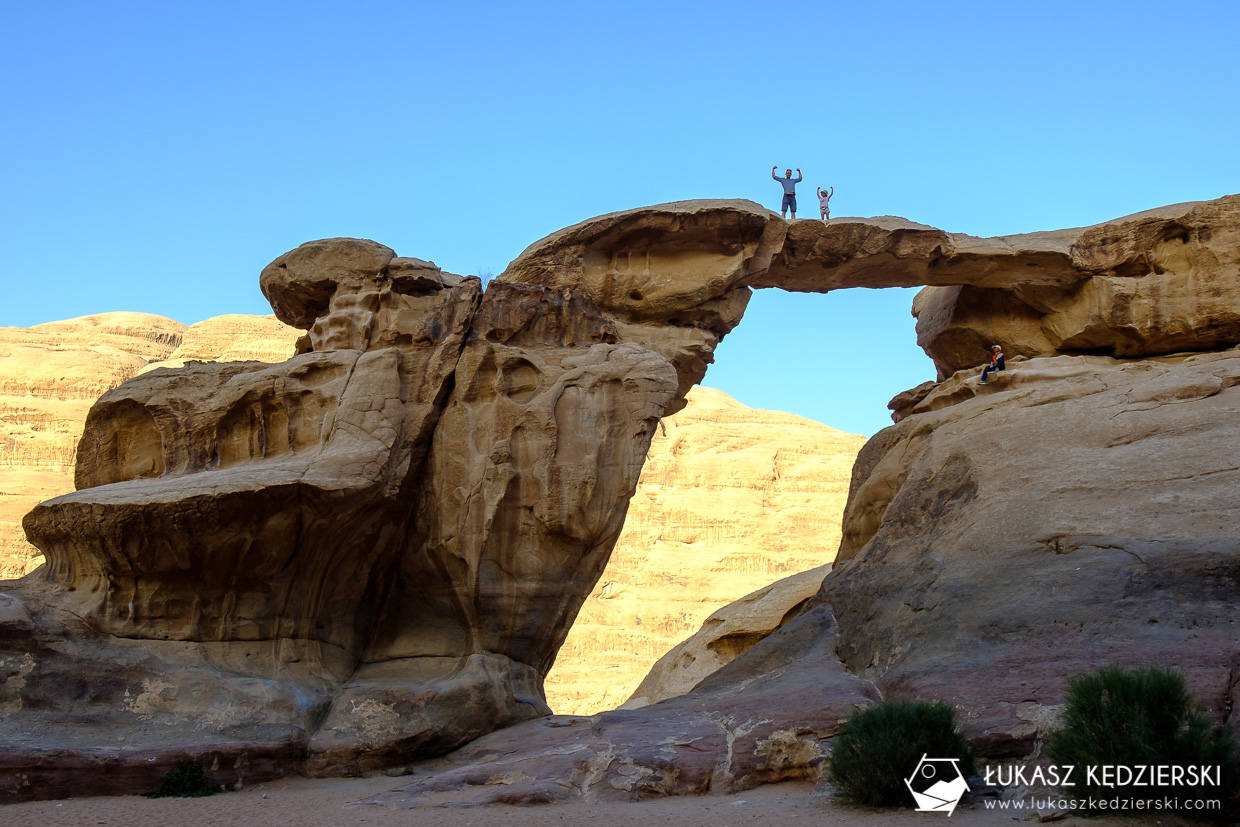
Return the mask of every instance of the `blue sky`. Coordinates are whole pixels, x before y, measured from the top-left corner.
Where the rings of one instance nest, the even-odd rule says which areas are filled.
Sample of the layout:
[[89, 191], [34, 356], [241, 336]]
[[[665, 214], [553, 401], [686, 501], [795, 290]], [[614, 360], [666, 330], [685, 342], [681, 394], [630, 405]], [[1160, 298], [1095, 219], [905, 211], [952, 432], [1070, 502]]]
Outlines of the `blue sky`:
[[[833, 215], [900, 215], [949, 230], [985, 236], [1091, 224], [1158, 205], [1240, 192], [1240, 162], [1236, 154], [1240, 4], [1232, 2], [914, 3], [510, 3], [0, 2], [0, 278], [5, 286], [0, 325], [22, 326], [108, 310], [140, 310], [191, 322], [222, 313], [270, 312], [257, 287], [257, 273], [273, 257], [311, 238], [365, 236], [458, 273], [498, 272], [528, 244], [561, 227], [614, 210], [686, 198], [743, 197], [777, 208], [779, 189], [768, 177], [772, 164], [804, 170], [803, 215], [817, 184], [836, 186]], [[750, 405], [788, 410], [868, 435], [887, 423], [886, 400], [934, 374], [914, 341], [910, 291], [856, 291], [819, 297], [759, 292], [741, 326], [724, 343], [706, 381]]]

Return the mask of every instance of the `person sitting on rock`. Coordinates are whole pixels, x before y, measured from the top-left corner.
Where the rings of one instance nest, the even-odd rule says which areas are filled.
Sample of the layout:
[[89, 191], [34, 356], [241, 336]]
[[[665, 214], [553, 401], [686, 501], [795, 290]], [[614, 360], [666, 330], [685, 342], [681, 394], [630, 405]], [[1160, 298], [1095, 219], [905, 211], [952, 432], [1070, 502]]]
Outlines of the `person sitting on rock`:
[[979, 384], [983, 385], [987, 384], [987, 376], [992, 371], [1005, 371], [1005, 365], [1004, 356], [1002, 351], [1000, 345], [993, 345], [990, 364], [983, 370]]
[[792, 170], [788, 168], [784, 179], [778, 178], [776, 174], [777, 166], [772, 166], [771, 177], [783, 186], [783, 198], [781, 204], [781, 217], [786, 218], [787, 211], [791, 210], [793, 220], [796, 220], [796, 210], [795, 185], [802, 181], [801, 169], [797, 168], [797, 178], [792, 180]]
[[831, 187], [829, 192], [820, 188], [816, 188], [820, 207], [821, 218], [825, 223], [829, 218], [829, 201], [833, 194], [833, 187]]

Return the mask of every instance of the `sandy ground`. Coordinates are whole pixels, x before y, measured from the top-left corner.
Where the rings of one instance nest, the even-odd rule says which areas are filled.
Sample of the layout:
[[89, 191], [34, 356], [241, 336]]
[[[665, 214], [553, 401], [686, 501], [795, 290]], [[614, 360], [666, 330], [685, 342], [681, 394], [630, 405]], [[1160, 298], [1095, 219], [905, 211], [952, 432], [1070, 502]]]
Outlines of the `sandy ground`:
[[[368, 827], [459, 827], [464, 824], [491, 827], [525, 827], [595, 823], [625, 827], [726, 827], [730, 825], [813, 824], [827, 827], [948, 824], [965, 825], [1037, 823], [1037, 816], [985, 811], [979, 803], [970, 809], [958, 808], [948, 823], [942, 815], [903, 810], [873, 810], [852, 808], [812, 795], [813, 786], [802, 782], [772, 785], [744, 793], [657, 799], [641, 802], [572, 803], [524, 807], [499, 806], [475, 807], [452, 806], [461, 794], [444, 794], [439, 800], [425, 800], [415, 809], [361, 805], [358, 801], [401, 787], [401, 778], [377, 778], [328, 780], [286, 779], [200, 799], [147, 799], [140, 797], [101, 797], [15, 804], [0, 807], [0, 823], [8, 827], [50, 827], [69, 826], [148, 827], [263, 825], [286, 827], [361, 825]], [[1173, 816], [1148, 816], [1128, 818], [1088, 819], [1071, 817], [1053, 824], [1086, 827], [1168, 827], [1192, 823]]]

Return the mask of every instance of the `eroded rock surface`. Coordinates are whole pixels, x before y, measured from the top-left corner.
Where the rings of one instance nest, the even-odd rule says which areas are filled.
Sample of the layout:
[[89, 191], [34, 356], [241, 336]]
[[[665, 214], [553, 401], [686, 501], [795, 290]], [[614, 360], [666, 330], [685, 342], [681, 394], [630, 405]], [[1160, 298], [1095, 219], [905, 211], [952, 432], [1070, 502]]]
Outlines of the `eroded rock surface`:
[[[852, 461], [865, 440], [792, 415], [748, 408], [717, 390], [697, 386], [690, 391], [687, 409], [664, 419], [653, 440], [620, 537], [604, 571], [574, 623], [545, 685], [548, 704], [560, 714], [592, 714], [615, 707], [628, 698], [658, 658], [699, 627], [713, 610], [785, 574], [819, 565], [834, 558]], [[98, 352], [82, 341], [57, 340], [34, 349], [29, 359], [12, 350], [0, 358], [0, 374], [32, 381], [48, 363], [58, 368], [46, 385], [19, 397], [27, 416], [10, 418], [6, 438], [13, 440], [0, 475], [6, 483], [1, 503], [9, 516], [7, 545], [0, 547], [0, 569], [17, 578], [42, 564], [44, 558], [26, 540], [19, 519], [37, 503], [73, 491], [73, 463], [91, 400], [83, 398], [57, 399], [72, 386], [63, 380], [76, 374], [53, 357], [61, 356], [70, 368], [83, 365], [101, 384], [101, 393], [127, 379], [140, 358], [122, 362], [131, 370], [113, 378], [99, 367]], [[138, 367], [138, 373], [184, 365], [186, 360], [282, 362], [292, 356], [301, 333], [272, 316], [225, 315], [194, 324], [182, 331], [180, 344], [164, 358]], [[172, 324], [168, 319], [123, 315], [125, 333], [144, 343]], [[46, 440], [49, 455], [18, 447], [23, 439]], [[58, 404], [61, 414], [50, 428], [44, 420]], [[10, 331], [27, 339], [36, 338], [28, 331]], [[39, 421], [29, 417], [31, 407], [41, 412]], [[723, 663], [712, 659], [712, 664], [698, 679]]]
[[970, 736], [990, 754], [1027, 755], [1055, 722], [1069, 677], [1105, 665], [1178, 667], [1213, 715], [1224, 719], [1240, 700], [1235, 679], [1240, 661], [1234, 622], [1240, 593], [1240, 512], [1234, 495], [1240, 485], [1240, 349], [1145, 360], [1061, 356], [1021, 361], [991, 384], [980, 388], [972, 371], [958, 374], [923, 398], [901, 422], [875, 436], [857, 458], [838, 561], [816, 600], [831, 605], [840, 623], [840, 652], [851, 671], [873, 680], [885, 694], [946, 699], [958, 708]]
[[821, 607], [797, 617], [699, 684], [695, 692], [636, 710], [618, 710], [587, 718], [558, 716], [521, 724], [483, 737], [441, 761], [411, 765], [412, 778], [391, 792], [368, 800], [367, 804], [405, 809], [418, 807], [420, 793], [427, 790], [478, 790], [462, 804], [529, 804], [581, 798], [592, 801], [742, 790], [777, 781], [815, 778], [829, 750], [828, 741], [851, 712], [879, 697], [871, 684], [848, 673], [835, 655], [835, 625], [828, 609]]
[[940, 378], [983, 361], [990, 344], [1000, 343], [1008, 356], [1049, 356], [1061, 353], [1106, 355], [1124, 358], [1216, 349], [1240, 343], [1240, 282], [1240, 195], [1211, 201], [1171, 205], [1084, 229], [1009, 237], [1006, 242], [1023, 245], [1061, 243], [1079, 279], [1075, 283], [1044, 284], [1013, 278], [1010, 282], [933, 288], [920, 292], [914, 305], [918, 342], [939, 367]]
[[661, 355], [677, 367], [678, 397], [667, 413], [674, 413], [684, 406], [683, 396], [704, 376], [716, 345], [740, 320], [751, 294], [744, 282], [767, 266], [783, 235], [783, 222], [753, 202], [732, 200], [702, 200], [671, 203], [601, 216], [554, 233], [528, 247], [495, 281], [520, 282], [556, 290], [578, 290], [614, 320], [619, 335]]

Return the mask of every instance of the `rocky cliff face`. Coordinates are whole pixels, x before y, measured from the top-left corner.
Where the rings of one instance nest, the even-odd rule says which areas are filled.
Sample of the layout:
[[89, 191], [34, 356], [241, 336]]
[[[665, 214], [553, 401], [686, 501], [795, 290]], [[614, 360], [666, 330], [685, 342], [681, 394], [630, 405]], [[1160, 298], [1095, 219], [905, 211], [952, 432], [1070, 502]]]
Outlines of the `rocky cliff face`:
[[182, 365], [185, 360], [230, 361], [250, 359], [277, 362], [292, 356], [294, 340], [300, 333], [270, 317], [235, 316], [217, 317], [188, 327], [163, 317], [140, 313], [115, 312], [50, 323], [28, 328], [0, 328], [0, 579], [19, 577], [42, 565], [43, 557], [26, 539], [20, 521], [37, 503], [71, 491], [78, 444], [89, 409], [102, 394], [134, 376], [158, 366]]
[[546, 681], [547, 702], [556, 713], [583, 715], [614, 708], [628, 699], [658, 658], [695, 631], [715, 609], [779, 578], [832, 561], [840, 539], [839, 525], [853, 460], [865, 439], [790, 414], [750, 409], [717, 390], [697, 386], [689, 394], [687, 408], [663, 420], [655, 434], [620, 537], [602, 577], [586, 599]]
[[1107, 663], [1133, 667], [1154, 664], [1179, 668], [1214, 714], [1225, 718], [1240, 700], [1235, 679], [1240, 661], [1233, 620], [1240, 583], [1240, 514], [1234, 494], [1240, 481], [1240, 449], [1235, 438], [1240, 404], [1240, 349], [1138, 360], [1064, 356], [1020, 361], [993, 383], [980, 388], [972, 371], [955, 375], [923, 399], [912, 414], [875, 437], [857, 459], [838, 561], [817, 600], [832, 607], [841, 626], [840, 651], [851, 672], [872, 679], [885, 694], [942, 698], [955, 704], [976, 744], [997, 754], [1028, 754], [1053, 723], [1069, 677]]
[[[103, 783], [129, 772], [136, 778], [187, 752], [210, 755], [217, 780], [277, 771], [344, 772], [429, 757], [478, 738], [444, 765], [422, 768], [412, 785], [503, 785], [493, 800], [541, 800], [558, 795], [645, 795], [733, 788], [815, 773], [843, 714], [883, 692], [950, 697], [967, 710], [971, 735], [990, 756], [1027, 749], [1062, 698], [1063, 670], [1098, 661], [1182, 664], [1230, 701], [1235, 654], [1223, 623], [1234, 611], [1237, 511], [1219, 491], [1236, 469], [1230, 336], [1203, 303], [1199, 334], [1176, 342], [1201, 354], [1147, 359], [1141, 345], [1120, 360], [1062, 355], [1023, 361], [982, 395], [964, 375], [901, 399], [902, 421], [866, 445], [853, 473], [839, 564], [801, 612], [680, 698], [585, 719], [517, 722], [546, 714], [541, 684], [575, 616], [602, 573], [660, 418], [681, 408], [719, 341], [739, 320], [751, 285], [805, 290], [915, 283], [998, 289], [1089, 291], [1095, 278], [1143, 278], [1171, 289], [1185, 279], [1237, 302], [1230, 269], [1198, 266], [1234, 227], [1230, 199], [1175, 209], [1197, 215], [1180, 257], [1161, 256], [1161, 234], [1133, 234], [1149, 273], [1107, 272], [1109, 230], [976, 240], [892, 219], [785, 222], [747, 202], [689, 202], [602, 216], [534, 244], [486, 291], [369, 241], [331, 240], [303, 245], [265, 269], [261, 282], [281, 320], [310, 331], [304, 352], [279, 366], [234, 363], [152, 372], [111, 391], [91, 410], [76, 473], [79, 490], [34, 509], [24, 526], [49, 559], [43, 577], [14, 582], [0, 607], [3, 674], [0, 777], [13, 796], [45, 778]], [[1017, 605], [1009, 590], [1021, 567], [1048, 575], [1050, 609]], [[66, 741], [65, 715], [89, 722]], [[1132, 628], [1143, 607], [1154, 606], [1141, 632]]]

